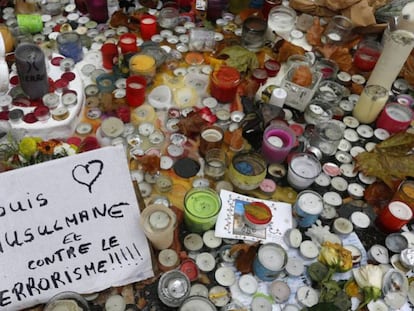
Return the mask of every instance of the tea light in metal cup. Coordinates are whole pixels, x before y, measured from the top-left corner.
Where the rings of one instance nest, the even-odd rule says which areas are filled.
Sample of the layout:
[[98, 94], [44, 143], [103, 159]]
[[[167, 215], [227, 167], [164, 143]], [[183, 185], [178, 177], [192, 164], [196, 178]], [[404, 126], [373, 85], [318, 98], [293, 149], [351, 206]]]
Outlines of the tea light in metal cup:
[[304, 153], [300, 153], [293, 156], [289, 164], [288, 171], [287, 179], [289, 184], [294, 188], [300, 190], [304, 189], [311, 185], [315, 179], [321, 172], [321, 165], [318, 159], [313, 155]]
[[164, 273], [161, 277], [158, 284], [158, 297], [163, 303], [169, 307], [176, 308], [182, 304], [190, 294], [191, 284], [189, 279], [186, 274], [178, 270], [172, 270]]

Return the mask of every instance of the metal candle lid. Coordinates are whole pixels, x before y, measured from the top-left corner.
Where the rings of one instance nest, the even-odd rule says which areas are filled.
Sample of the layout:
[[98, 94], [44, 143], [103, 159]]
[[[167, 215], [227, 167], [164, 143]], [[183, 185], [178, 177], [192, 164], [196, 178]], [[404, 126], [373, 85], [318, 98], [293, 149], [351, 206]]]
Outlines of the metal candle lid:
[[182, 272], [178, 270], [173, 270], [163, 274], [159, 280], [158, 289], [158, 296], [161, 301], [166, 305], [170, 307], [176, 307], [180, 306], [183, 302], [189, 295], [191, 286], [189, 278]]

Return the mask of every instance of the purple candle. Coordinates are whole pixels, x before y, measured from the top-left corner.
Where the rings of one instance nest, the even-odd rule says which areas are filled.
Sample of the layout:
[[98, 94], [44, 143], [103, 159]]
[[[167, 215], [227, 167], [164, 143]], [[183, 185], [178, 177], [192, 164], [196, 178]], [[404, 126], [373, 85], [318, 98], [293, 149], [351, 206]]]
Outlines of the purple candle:
[[283, 162], [294, 145], [296, 140], [295, 134], [289, 127], [279, 125], [271, 124], [265, 130], [263, 137], [262, 149], [262, 153], [264, 157], [268, 163], [279, 163]]
[[108, 5], [107, 0], [86, 0], [86, 5], [91, 19], [99, 23], [106, 23], [108, 19]]

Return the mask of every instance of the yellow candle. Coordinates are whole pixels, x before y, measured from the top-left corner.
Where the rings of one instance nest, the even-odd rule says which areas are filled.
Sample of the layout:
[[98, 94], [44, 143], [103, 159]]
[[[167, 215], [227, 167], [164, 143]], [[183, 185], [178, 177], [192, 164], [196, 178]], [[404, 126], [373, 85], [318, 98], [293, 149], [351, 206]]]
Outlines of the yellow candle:
[[384, 87], [377, 85], [370, 85], [365, 87], [359, 98], [359, 99], [355, 106], [353, 111], [353, 115], [359, 122], [364, 123], [373, 123], [385, 105], [388, 99], [388, 91]]
[[129, 62], [129, 66], [130, 72], [131, 74], [142, 75], [151, 75], [155, 74], [156, 67], [155, 60], [152, 56], [143, 54], [137, 54], [133, 56], [132, 56]]

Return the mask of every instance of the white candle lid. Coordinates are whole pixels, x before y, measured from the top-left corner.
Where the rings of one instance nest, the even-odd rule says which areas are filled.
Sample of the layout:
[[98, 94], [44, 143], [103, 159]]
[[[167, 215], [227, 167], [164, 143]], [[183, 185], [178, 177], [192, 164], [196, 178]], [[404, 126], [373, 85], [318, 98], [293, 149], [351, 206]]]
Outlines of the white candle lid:
[[411, 209], [408, 205], [403, 202], [399, 201], [394, 201], [390, 203], [389, 203], [388, 207], [392, 215], [397, 218], [403, 220], [409, 220], [412, 218], [413, 214]]
[[242, 292], [248, 295], [253, 295], [257, 290], [258, 286], [258, 282], [256, 278], [253, 275], [249, 274], [245, 274], [241, 276], [238, 282], [239, 287]]

